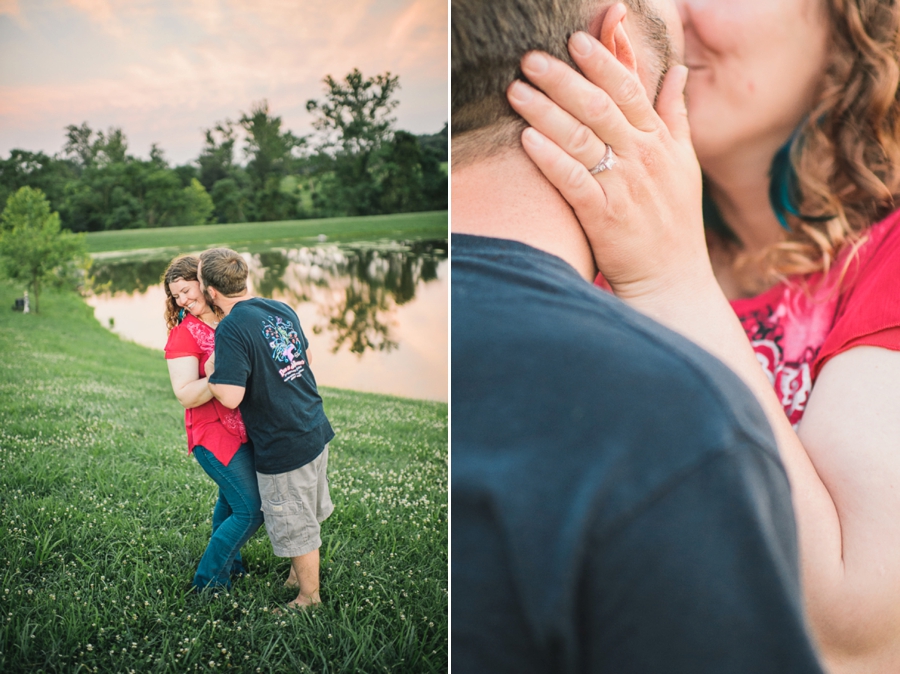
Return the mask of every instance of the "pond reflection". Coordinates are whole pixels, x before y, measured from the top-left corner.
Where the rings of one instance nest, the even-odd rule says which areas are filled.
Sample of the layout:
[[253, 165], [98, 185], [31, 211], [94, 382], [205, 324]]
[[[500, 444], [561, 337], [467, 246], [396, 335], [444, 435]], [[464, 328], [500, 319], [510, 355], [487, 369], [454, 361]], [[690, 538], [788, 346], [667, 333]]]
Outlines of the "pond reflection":
[[[447, 400], [447, 240], [409, 242], [364, 243], [276, 249], [243, 254], [250, 269], [249, 285], [254, 294], [286, 302], [296, 310], [311, 341], [316, 379], [323, 385], [441, 400]], [[88, 300], [100, 321], [116, 332], [139, 343], [161, 350], [167, 337], [162, 322], [163, 290], [159, 280], [170, 259], [133, 261], [98, 260], [92, 269], [95, 291]]]
[[360, 356], [368, 350], [389, 352], [397, 347], [399, 338], [393, 327], [397, 307], [414, 300], [418, 285], [438, 280], [438, 263], [447, 257], [446, 242], [423, 241], [396, 248], [348, 246], [304, 248], [288, 251], [270, 251], [254, 255], [250, 266], [252, 283], [264, 297], [274, 297], [293, 305], [312, 301], [320, 310], [319, 319], [312, 329], [315, 334], [329, 333], [332, 338], [332, 352], [336, 353], [344, 347]]

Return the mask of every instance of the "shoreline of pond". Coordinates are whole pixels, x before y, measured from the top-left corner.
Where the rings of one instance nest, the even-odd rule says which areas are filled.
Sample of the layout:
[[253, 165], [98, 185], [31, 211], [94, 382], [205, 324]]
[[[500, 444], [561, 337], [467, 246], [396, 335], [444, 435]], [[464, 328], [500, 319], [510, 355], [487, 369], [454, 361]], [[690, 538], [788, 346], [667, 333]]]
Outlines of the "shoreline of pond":
[[89, 232], [86, 237], [88, 251], [93, 259], [106, 259], [130, 256], [165, 255], [171, 251], [173, 255], [184, 249], [201, 250], [217, 246], [270, 248], [285, 243], [344, 243], [386, 240], [416, 240], [449, 238], [448, 211], [404, 214], [271, 222], [206, 225], [189, 227]]

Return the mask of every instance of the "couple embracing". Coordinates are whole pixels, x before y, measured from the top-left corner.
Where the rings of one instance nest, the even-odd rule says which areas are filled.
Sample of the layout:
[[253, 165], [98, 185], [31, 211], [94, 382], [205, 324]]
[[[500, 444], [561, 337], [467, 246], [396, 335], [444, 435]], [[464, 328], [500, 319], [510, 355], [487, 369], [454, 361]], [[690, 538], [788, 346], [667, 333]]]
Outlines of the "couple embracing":
[[894, 674], [900, 671], [900, 414], [900, 301], [900, 3], [890, 0], [452, 0], [452, 351], [453, 657], [462, 672], [808, 672]]
[[326, 475], [328, 444], [335, 435], [325, 413], [309, 363], [309, 344], [295, 312], [284, 303], [252, 296], [247, 287], [248, 265], [236, 251], [216, 247], [197, 256], [179, 256], [171, 262], [163, 277], [166, 296], [166, 319], [169, 335], [165, 350], [173, 391], [184, 408], [189, 450], [220, 489], [213, 513], [212, 536], [200, 561], [191, 586], [194, 590], [231, 588], [231, 579], [244, 573], [240, 549], [264, 521], [275, 556], [291, 558], [291, 571], [285, 585], [298, 589], [298, 595], [288, 606], [302, 607], [320, 603], [319, 574], [320, 523], [333, 512]]

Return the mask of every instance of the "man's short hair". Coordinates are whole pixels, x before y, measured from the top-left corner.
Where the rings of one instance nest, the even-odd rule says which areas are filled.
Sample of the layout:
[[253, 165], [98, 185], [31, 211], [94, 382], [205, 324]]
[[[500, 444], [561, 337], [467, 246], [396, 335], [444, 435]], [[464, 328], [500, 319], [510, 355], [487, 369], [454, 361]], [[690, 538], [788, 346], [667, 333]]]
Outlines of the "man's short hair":
[[249, 268], [242, 256], [230, 249], [224, 248], [215, 248], [203, 252], [200, 256], [200, 275], [205, 286], [214, 288], [227, 297], [239, 295], [246, 291]]
[[[451, 37], [451, 129], [454, 136], [491, 127], [490, 133], [480, 134], [474, 146], [482, 154], [517, 145], [524, 122], [510, 106], [505, 92], [514, 79], [526, 79], [520, 69], [520, 59], [530, 50], [542, 50], [574, 66], [567, 51], [568, 38], [576, 31], [586, 30], [592, 15], [604, 4], [612, 5], [614, 0], [452, 0]], [[649, 72], [661, 77], [668, 68], [671, 55], [671, 43], [665, 22], [649, 8], [646, 0], [623, 0], [635, 18], [645, 43], [658, 58], [656, 63], [645, 63]]]

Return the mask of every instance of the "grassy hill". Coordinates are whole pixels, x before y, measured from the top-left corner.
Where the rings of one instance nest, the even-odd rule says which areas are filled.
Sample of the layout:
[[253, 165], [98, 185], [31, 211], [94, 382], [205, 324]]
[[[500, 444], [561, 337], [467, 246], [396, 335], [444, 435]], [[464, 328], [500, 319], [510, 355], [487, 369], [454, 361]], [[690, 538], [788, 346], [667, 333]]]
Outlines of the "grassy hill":
[[162, 353], [123, 341], [101, 327], [78, 295], [46, 291], [40, 315], [11, 312], [15, 291], [0, 281], [0, 576], [0, 672], [188, 672], [227, 669], [240, 672], [445, 672], [448, 653], [447, 404], [323, 388], [326, 411], [338, 433], [330, 448], [330, 485], [336, 511], [322, 526], [322, 607], [312, 612], [275, 615], [274, 610], [296, 594], [281, 587], [289, 562], [274, 557], [263, 528], [243, 548], [250, 575], [238, 581], [231, 593], [210, 597], [190, 595], [185, 591], [209, 537], [216, 486], [186, 452], [183, 412], [172, 394]]

